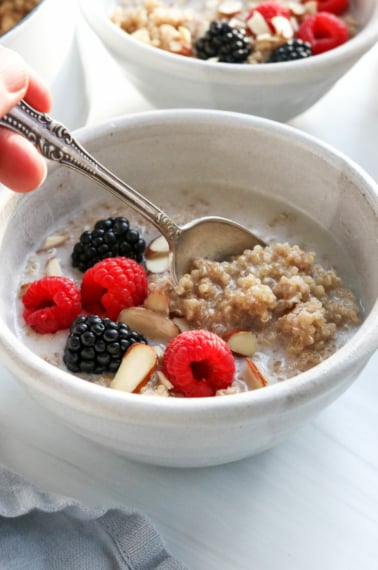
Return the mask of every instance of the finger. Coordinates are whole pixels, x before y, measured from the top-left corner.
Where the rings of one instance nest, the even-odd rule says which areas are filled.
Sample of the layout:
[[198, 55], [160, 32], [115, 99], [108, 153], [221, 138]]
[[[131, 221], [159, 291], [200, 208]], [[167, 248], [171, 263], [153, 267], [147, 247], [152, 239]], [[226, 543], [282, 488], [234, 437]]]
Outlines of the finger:
[[42, 112], [46, 113], [51, 110], [52, 102], [52, 98], [51, 93], [41, 78], [34, 73], [33, 71], [29, 70], [29, 82], [24, 98], [29, 104], [37, 109]]
[[29, 80], [29, 75], [27, 67], [21, 56], [12, 50], [0, 46], [0, 116], [1, 116], [8, 112], [12, 107], [18, 103], [20, 99], [24, 96], [28, 88]]
[[46, 85], [40, 77], [32, 70], [30, 70], [20, 55], [12, 50], [0, 46], [0, 116], [6, 113], [23, 98], [32, 106], [43, 112], [49, 112], [52, 104], [52, 98], [51, 93]]
[[0, 128], [0, 182], [18, 192], [28, 192], [40, 186], [46, 177], [47, 170], [46, 163], [35, 147], [24, 138], [5, 128]]

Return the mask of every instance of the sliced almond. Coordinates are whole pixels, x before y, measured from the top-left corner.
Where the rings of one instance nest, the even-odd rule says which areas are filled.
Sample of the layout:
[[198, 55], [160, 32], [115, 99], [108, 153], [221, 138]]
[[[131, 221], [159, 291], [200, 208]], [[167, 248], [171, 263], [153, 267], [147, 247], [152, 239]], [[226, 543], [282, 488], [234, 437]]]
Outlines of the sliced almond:
[[145, 336], [149, 339], [154, 341], [167, 342], [178, 335], [180, 331], [173, 321], [161, 314], [143, 307], [131, 307], [121, 311], [118, 320], [121, 322], [127, 323], [132, 329]]
[[256, 365], [250, 358], [246, 357], [245, 362], [246, 362], [244, 378], [248, 385], [250, 389], [257, 389], [268, 386], [268, 382]]
[[123, 357], [120, 365], [110, 385], [111, 388], [128, 392], [139, 392], [152, 376], [158, 366], [158, 357], [153, 347], [142, 343], [135, 343], [128, 350]]
[[290, 20], [290, 21], [294, 34], [295, 35], [299, 28], [299, 24], [297, 19], [294, 17], [293, 16]]
[[55, 257], [48, 259], [48, 260], [46, 264], [46, 275], [49, 276], [63, 276], [63, 272], [59, 261], [56, 257]]
[[172, 53], [186, 57], [191, 57], [193, 54], [193, 48], [190, 46], [183, 44], [180, 42], [172, 42], [173, 45], [170, 46], [170, 50]]
[[265, 19], [259, 11], [255, 11], [251, 18], [250, 17], [246, 23], [246, 25], [252, 33], [256, 36], [263, 34], [270, 34], [271, 32], [270, 28]]
[[169, 313], [169, 296], [163, 291], [155, 290], [150, 292], [144, 302], [144, 307], [151, 310], [162, 314], [168, 317]]
[[292, 38], [294, 34], [294, 30], [293, 29], [290, 21], [286, 17], [280, 16], [276, 16], [271, 19], [271, 22], [275, 30], [276, 34], [287, 40]]
[[316, 0], [314, 1], [308, 1], [304, 3], [305, 11], [306, 14], [308, 15], [312, 15], [317, 13], [318, 8], [318, 4]]
[[146, 268], [149, 272], [157, 274], [166, 272], [169, 268], [169, 256], [166, 254], [162, 254], [149, 258], [146, 257], [145, 262]]
[[218, 9], [218, 12], [220, 16], [232, 17], [241, 12], [242, 8], [242, 3], [236, 0], [225, 0], [225, 1], [221, 3]]
[[143, 28], [142, 28], [131, 33], [130, 35], [137, 40], [147, 44], [151, 44], [151, 38], [149, 33], [147, 29]]
[[191, 32], [190, 31], [187, 27], [183, 26], [178, 26], [178, 30], [182, 44], [185, 46], [191, 46], [192, 42]]
[[161, 384], [167, 388], [167, 390], [171, 390], [175, 387], [173, 385], [162, 371], [158, 371], [157, 374], [160, 384]]
[[28, 288], [30, 284], [30, 282], [25, 282], [27, 283], [22, 283], [19, 290], [19, 297], [22, 298]]
[[45, 241], [41, 248], [38, 250], [39, 252], [47, 250], [63, 245], [67, 240], [69, 236], [65, 234], [66, 235], [57, 235], [49, 236]]
[[305, 10], [305, 5], [300, 2], [298, 2], [292, 1], [294, 2], [289, 2], [287, 6], [290, 11], [290, 12], [296, 16], [301, 16], [305, 13], [306, 9]]
[[164, 236], [159, 236], [151, 241], [147, 247], [146, 249], [145, 256], [147, 258], [153, 257], [158, 254], [168, 254], [169, 252], [169, 245], [167, 241]]
[[244, 330], [233, 330], [226, 334], [224, 338], [232, 352], [238, 355], [243, 356], [251, 356], [256, 352], [257, 348], [257, 340], [255, 335], [253, 332]]
[[185, 47], [181, 42], [182, 41], [171, 41], [169, 44], [168, 51], [180, 55], [184, 55], [184, 51], [185, 53], [187, 51]]

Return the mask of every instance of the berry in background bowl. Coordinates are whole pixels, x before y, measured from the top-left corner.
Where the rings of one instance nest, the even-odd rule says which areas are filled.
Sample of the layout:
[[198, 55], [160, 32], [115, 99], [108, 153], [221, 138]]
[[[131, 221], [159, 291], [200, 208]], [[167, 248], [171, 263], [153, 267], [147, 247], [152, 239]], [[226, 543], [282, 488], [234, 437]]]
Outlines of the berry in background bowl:
[[[0, 346], [3, 360], [34, 398], [77, 432], [136, 460], [160, 465], [191, 466], [214, 465], [243, 458], [276, 445], [341, 394], [354, 381], [377, 347], [378, 317], [378, 274], [377, 257], [378, 199], [376, 184], [351, 161], [316, 140], [287, 126], [254, 117], [201, 110], [148, 112], [78, 132], [79, 139], [98, 159], [182, 223], [203, 214], [229, 215], [253, 229], [267, 244], [230, 261], [195, 260], [192, 274], [185, 275], [175, 290], [170, 283], [164, 244], [155, 229], [102, 189], [65, 168], [51, 164], [47, 181], [34, 193], [23, 196], [4, 193], [1, 206], [1, 252], [4, 276], [0, 286]], [[56, 332], [44, 327], [50, 320], [58, 324]]]
[[80, 0], [81, 8], [87, 22], [142, 95], [154, 106], [160, 108], [206, 108], [242, 112], [286, 122], [307, 110], [325, 94], [378, 40], [378, 7], [375, 0], [358, 1], [330, 0], [326, 2], [281, 2], [270, 1], [256, 3], [251, 7], [238, 1], [222, 0], [205, 13], [204, 5], [194, 1], [184, 5], [178, 3], [168, 6], [160, 0], [117, 1], [113, 0]]

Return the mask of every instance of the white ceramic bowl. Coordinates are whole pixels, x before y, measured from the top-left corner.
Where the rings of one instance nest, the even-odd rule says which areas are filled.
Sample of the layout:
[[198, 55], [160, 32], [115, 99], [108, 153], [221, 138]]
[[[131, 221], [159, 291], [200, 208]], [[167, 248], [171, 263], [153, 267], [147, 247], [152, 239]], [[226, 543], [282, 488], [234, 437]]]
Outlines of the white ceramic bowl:
[[[318, 366], [293, 378], [262, 389], [231, 396], [193, 399], [164, 398], [124, 393], [82, 381], [39, 358], [24, 345], [16, 332], [17, 274], [28, 256], [50, 233], [62, 217], [71, 219], [84, 204], [91, 204], [107, 197], [106, 191], [64, 167], [52, 165], [46, 182], [38, 191], [21, 197], [8, 192], [2, 198], [0, 209], [0, 255], [2, 266], [0, 289], [0, 357], [34, 398], [77, 432], [131, 458], [147, 463], [174, 466], [200, 466], [220, 464], [252, 455], [277, 444], [341, 394], [357, 377], [378, 345], [378, 196], [376, 184], [360, 168], [331, 148], [286, 125], [244, 115], [200, 110], [151, 111], [120, 119], [105, 125], [83, 129], [78, 137], [94, 156], [164, 209], [163, 191], [183, 204], [192, 200], [189, 192], [177, 194], [180, 188], [200, 188], [213, 203], [214, 215], [227, 210], [230, 218], [235, 208], [253, 212], [256, 194], [282, 200], [316, 221], [336, 238], [353, 264], [357, 276], [361, 276], [360, 291], [367, 316], [358, 331], [346, 345]], [[222, 202], [216, 194], [206, 194], [206, 188], [215, 185], [232, 191], [222, 193]]]
[[143, 44], [116, 27], [108, 18], [117, 0], [80, 0], [82, 11], [88, 23], [143, 96], [154, 106], [161, 108], [172, 108], [176, 107], [217, 109], [247, 113], [282, 121], [286, 121], [308, 109], [336, 83], [378, 39], [378, 5], [376, 0], [352, 0], [353, 11], [362, 29], [357, 36], [338, 48], [323, 54], [304, 60], [286, 63], [250, 65], [216, 63], [180, 56]]
[[79, 12], [76, 0], [43, 0], [24, 18], [12, 28], [0, 36], [0, 44], [21, 54], [27, 63], [41, 76], [52, 91], [53, 99], [52, 115], [70, 128], [77, 128], [85, 124], [89, 111], [89, 101], [86, 91], [84, 73], [81, 63], [76, 31]]

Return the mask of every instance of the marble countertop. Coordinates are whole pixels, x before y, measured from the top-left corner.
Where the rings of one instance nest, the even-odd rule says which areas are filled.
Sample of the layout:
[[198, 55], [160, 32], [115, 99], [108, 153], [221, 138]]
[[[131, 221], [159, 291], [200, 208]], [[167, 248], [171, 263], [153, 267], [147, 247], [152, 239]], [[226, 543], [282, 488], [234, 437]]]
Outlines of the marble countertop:
[[[75, 434], [32, 400], [4, 368], [0, 368], [2, 387], [0, 403], [0, 461], [44, 488], [80, 499], [90, 506], [99, 504], [135, 506], [152, 518], [171, 552], [193, 570], [312, 570], [341, 568], [345, 570], [376, 570], [378, 557], [378, 403], [378, 353], [376, 353], [355, 383], [345, 394], [283, 444], [258, 456], [232, 464], [213, 468], [176, 470], [136, 464]], [[333, 145], [360, 164], [373, 178], [378, 179], [378, 45], [313, 108], [290, 123], [295, 126]], [[91, 108], [82, 122], [93, 124], [121, 114], [145, 110], [151, 108], [121, 74], [86, 27], [81, 23], [79, 37], [84, 62], [96, 52], [96, 62], [86, 78]]]

